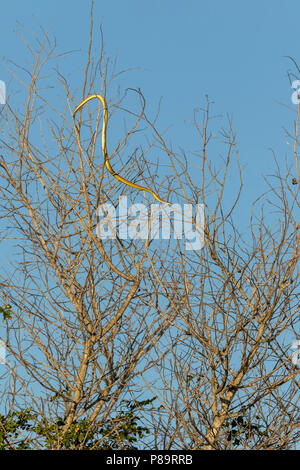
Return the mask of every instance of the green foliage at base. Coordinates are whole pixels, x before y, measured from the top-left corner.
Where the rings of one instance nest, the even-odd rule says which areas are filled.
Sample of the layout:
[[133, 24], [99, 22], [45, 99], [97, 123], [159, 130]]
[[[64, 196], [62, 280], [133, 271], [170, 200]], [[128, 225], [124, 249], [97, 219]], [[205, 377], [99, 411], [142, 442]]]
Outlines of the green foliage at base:
[[72, 423], [67, 432], [63, 433], [62, 430], [65, 423], [64, 418], [58, 418], [55, 423], [50, 423], [45, 417], [38, 421], [38, 415], [29, 408], [27, 410], [19, 412], [13, 412], [5, 416], [0, 414], [0, 450], [12, 449], [21, 450], [25, 450], [41, 448], [48, 449], [55, 449], [59, 441], [61, 449], [69, 450], [82, 449], [119, 450], [123, 449], [128, 450], [137, 450], [136, 443], [146, 435], [150, 433], [149, 429], [138, 424], [141, 418], [136, 415], [137, 410], [142, 411], [145, 407], [153, 402], [155, 398], [143, 401], [133, 401], [123, 400], [122, 404], [125, 409], [121, 410], [116, 417], [112, 419], [103, 425], [92, 424], [86, 419], [82, 419]]
[[32, 440], [28, 440], [26, 437], [26, 433], [31, 430], [33, 425], [29, 423], [36, 418], [36, 414], [32, 413], [31, 408], [26, 409], [28, 410], [17, 412], [13, 412], [5, 416], [0, 413], [0, 450], [11, 449], [22, 450], [26, 450], [31, 449]]
[[11, 319], [12, 317], [11, 305], [7, 304], [3, 305], [5, 306], [0, 307], [0, 315], [4, 316], [3, 317], [3, 321], [7, 319]]
[[226, 431], [226, 438], [229, 443], [235, 448], [245, 445], [249, 448], [249, 441], [258, 442], [264, 436], [268, 434], [265, 426], [259, 423], [260, 419], [257, 415], [254, 420], [251, 421], [244, 416], [238, 416], [237, 418], [226, 420], [224, 424], [224, 427]]

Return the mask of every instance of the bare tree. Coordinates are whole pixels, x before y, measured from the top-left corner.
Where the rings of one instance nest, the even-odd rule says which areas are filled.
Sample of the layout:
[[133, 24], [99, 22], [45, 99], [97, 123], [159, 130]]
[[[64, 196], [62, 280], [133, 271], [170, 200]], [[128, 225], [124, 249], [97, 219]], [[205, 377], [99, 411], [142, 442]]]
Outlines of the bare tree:
[[[163, 391], [158, 388], [156, 393], [165, 411], [155, 419], [155, 445], [159, 448], [214, 449], [293, 449], [299, 438], [299, 386], [297, 379], [299, 372], [299, 361], [291, 346], [292, 339], [299, 350], [299, 330], [299, 273], [297, 267], [299, 256], [299, 224], [296, 216], [299, 211], [298, 125], [300, 109], [299, 104], [294, 134], [289, 134], [295, 164], [289, 164], [283, 177], [276, 159], [277, 173], [266, 181], [270, 189], [253, 204], [249, 226], [249, 234], [241, 235], [232, 215], [241, 194], [242, 184], [235, 134], [230, 118], [227, 129], [220, 133], [226, 152], [219, 169], [215, 169], [208, 156], [213, 154], [213, 139], [217, 138], [210, 129], [210, 104], [208, 101], [201, 123], [195, 116], [194, 125], [202, 141], [199, 167], [202, 183], [196, 189], [190, 178], [183, 183], [188, 193], [198, 193], [206, 208], [205, 248], [182, 258], [180, 272], [175, 281], [181, 294], [173, 302], [177, 313], [175, 328], [168, 330], [172, 353], [164, 357], [160, 365], [161, 380], [164, 384]], [[184, 162], [185, 174], [191, 174], [186, 156], [176, 159]]]
[[[76, 102], [66, 81], [58, 70], [58, 80], [65, 93], [63, 106], [56, 107], [42, 95], [42, 71], [54, 54], [55, 47], [46, 32], [42, 39], [37, 38], [37, 51], [30, 45], [33, 61], [31, 70], [26, 70], [31, 82], [25, 85], [28, 94], [25, 108], [16, 111], [9, 100], [2, 112], [1, 145], [1, 191], [3, 216], [19, 241], [18, 257], [12, 277], [3, 279], [2, 294], [4, 301], [12, 306], [13, 317], [7, 321], [7, 348], [13, 359], [10, 372], [14, 387], [12, 395], [4, 390], [9, 409], [33, 407], [37, 414], [52, 423], [62, 422], [56, 445], [60, 449], [64, 436], [80, 418], [99, 428], [111, 420], [122, 397], [136, 388], [136, 376], [152, 366], [144, 360], [167, 329], [174, 314], [159, 316], [151, 303], [158, 303], [160, 294], [156, 286], [148, 284], [150, 266], [145, 252], [141, 252], [138, 241], [115, 238], [105, 242], [96, 235], [97, 207], [112, 200], [115, 205], [120, 187], [124, 193], [129, 189], [108, 176], [104, 168], [101, 147], [97, 145], [97, 137], [101, 130], [101, 116], [92, 111], [82, 113], [75, 127], [72, 117]], [[95, 64], [92, 57], [92, 28], [81, 97], [89, 94], [97, 85], [105, 95], [107, 86], [116, 77], [115, 65], [106, 59], [102, 49], [99, 62]], [[127, 139], [137, 131], [146, 104], [142, 100], [140, 116], [132, 111], [134, 123], [123, 135], [110, 155], [121, 157], [132, 152]], [[139, 174], [144, 174], [143, 160], [153, 145], [151, 141], [146, 147], [134, 148], [132, 160], [126, 166], [130, 178], [136, 180]], [[114, 102], [120, 108], [122, 99], [117, 94], [109, 103], [112, 110]], [[37, 124], [41, 125], [40, 137], [44, 147], [37, 144]], [[148, 185], [154, 185], [154, 176], [151, 170]], [[156, 247], [152, 252], [152, 257], [158, 256]], [[86, 445], [84, 439], [78, 447]]]
[[[290, 347], [299, 310], [297, 264], [299, 253], [299, 230], [294, 213], [299, 209], [298, 117], [292, 144], [298, 175], [289, 171], [282, 177], [279, 163], [268, 192], [253, 207], [249, 232], [243, 239], [233, 216], [243, 187], [235, 134], [230, 120], [218, 137], [226, 152], [218, 166], [209, 159], [215, 135], [210, 130], [211, 104], [208, 100], [201, 123], [195, 112], [194, 124], [201, 140], [199, 154], [175, 153], [158, 124], [158, 115], [149, 118], [145, 99], [139, 90], [122, 93], [114, 85], [119, 75], [114, 62], [108, 61], [102, 48], [95, 62], [93, 52], [93, 25], [91, 21], [90, 39], [81, 93], [75, 91], [57, 67], [57, 87], [64, 92], [59, 104], [53, 105], [51, 90], [44, 86], [44, 70], [55, 55], [55, 45], [47, 33], [28, 45], [34, 62], [25, 72], [30, 79], [18, 78], [28, 96], [19, 110], [11, 97], [1, 112], [1, 198], [2, 216], [18, 243], [18, 253], [11, 272], [1, 276], [1, 296], [5, 304], [11, 305], [11, 315], [6, 319], [7, 331], [6, 343], [10, 359], [2, 397], [8, 414], [15, 410], [33, 409], [40, 432], [34, 443], [35, 448], [43, 448], [45, 438], [52, 439], [52, 448], [64, 448], [67, 437], [81, 429], [85, 436], [69, 445], [82, 450], [96, 430], [110, 429], [92, 442], [91, 448], [101, 448], [110, 433], [120, 448], [124, 445], [117, 408], [124, 398], [156, 397], [159, 408], [141, 412], [153, 433], [140, 447], [170, 449], [293, 448], [297, 438], [299, 387], [296, 378], [299, 371]], [[205, 204], [204, 248], [188, 251], [182, 239], [157, 240], [150, 236], [151, 217], [146, 218], [147, 238], [123, 238], [118, 233], [104, 241], [95, 231], [99, 222], [99, 206], [117, 208], [120, 192], [132, 201], [143, 194], [121, 184], [105, 171], [98, 138], [102, 128], [101, 110], [91, 104], [80, 113], [76, 129], [72, 114], [79, 101], [94, 93], [101, 93], [108, 101], [111, 124], [120, 113], [126, 112], [126, 123], [116, 138], [109, 125], [109, 155], [116, 171], [128, 179], [158, 190], [164, 198], [177, 203], [178, 217], [184, 204]], [[151, 152], [160, 157], [165, 167], [152, 164]], [[194, 215], [194, 230], [201, 230]], [[149, 207], [153, 200], [145, 194]]]

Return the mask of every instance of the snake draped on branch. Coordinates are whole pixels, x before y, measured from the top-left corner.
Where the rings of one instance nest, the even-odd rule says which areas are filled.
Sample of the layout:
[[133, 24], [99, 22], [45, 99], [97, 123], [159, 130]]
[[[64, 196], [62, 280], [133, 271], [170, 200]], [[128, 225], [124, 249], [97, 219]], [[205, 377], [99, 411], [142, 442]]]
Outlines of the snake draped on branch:
[[89, 101], [95, 98], [99, 100], [103, 107], [103, 117], [102, 140], [102, 150], [105, 164], [108, 170], [116, 179], [125, 184], [134, 188], [141, 190], [146, 191], [153, 195], [155, 199], [162, 203], [170, 204], [170, 203], [161, 199], [155, 192], [150, 189], [134, 183], [127, 180], [114, 171], [111, 166], [110, 163], [107, 151], [106, 142], [106, 136], [108, 117], [108, 109], [107, 104], [105, 99], [102, 95], [98, 94], [93, 94], [88, 97], [81, 102], [75, 109], [73, 113], [73, 119], [75, 123], [75, 116], [78, 111]]

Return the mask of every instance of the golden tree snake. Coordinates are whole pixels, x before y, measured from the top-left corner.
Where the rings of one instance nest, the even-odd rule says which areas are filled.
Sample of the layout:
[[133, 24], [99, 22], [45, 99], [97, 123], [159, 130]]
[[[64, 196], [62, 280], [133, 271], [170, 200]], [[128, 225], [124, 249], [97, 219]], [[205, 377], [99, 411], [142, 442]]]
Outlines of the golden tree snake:
[[[170, 203], [161, 199], [155, 192], [150, 189], [134, 183], [127, 180], [115, 172], [111, 167], [107, 151], [106, 142], [106, 136], [108, 117], [108, 109], [107, 104], [105, 99], [102, 95], [98, 94], [93, 94], [88, 97], [81, 102], [75, 109], [72, 116], [75, 124], [75, 116], [78, 111], [89, 101], [96, 98], [102, 103], [103, 109], [103, 117], [102, 140], [102, 150], [105, 164], [108, 170], [116, 179], [125, 184], [134, 188], [141, 190], [146, 191], [152, 194], [155, 199], [162, 203], [170, 204]], [[77, 131], [79, 129], [76, 127]]]

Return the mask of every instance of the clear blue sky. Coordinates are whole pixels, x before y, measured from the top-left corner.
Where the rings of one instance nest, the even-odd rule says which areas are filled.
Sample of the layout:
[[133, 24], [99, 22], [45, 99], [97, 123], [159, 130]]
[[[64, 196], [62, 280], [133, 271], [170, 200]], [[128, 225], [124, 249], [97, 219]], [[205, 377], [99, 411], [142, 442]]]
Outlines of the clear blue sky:
[[[291, 128], [296, 106], [291, 103], [291, 90], [286, 72], [294, 67], [284, 56], [288, 55], [300, 62], [298, 42], [300, 3], [292, 0], [287, 3], [282, 1], [256, 0], [249, 2], [234, 0], [220, 1], [180, 0], [95, 0], [94, 25], [102, 23], [106, 53], [112, 57], [118, 54], [119, 68], [138, 67], [142, 69], [124, 75], [124, 87], [140, 87], [148, 99], [156, 103], [162, 96], [161, 121], [163, 125], [173, 124], [170, 134], [175, 149], [195, 150], [197, 146], [194, 133], [187, 121], [192, 120], [194, 108], [203, 106], [206, 93], [215, 103], [215, 114], [231, 114], [238, 138], [241, 163], [244, 167], [245, 190], [239, 211], [244, 215], [246, 207], [266, 188], [262, 175], [275, 172], [271, 148], [276, 152], [281, 168], [285, 166], [285, 157], [294, 162], [283, 131], [284, 126]], [[60, 51], [73, 50], [86, 51], [88, 46], [90, 21], [90, 2], [80, 0], [13, 0], [7, 3], [2, 0], [0, 38], [1, 49], [0, 80], [9, 81], [9, 76], [5, 66], [7, 58], [22, 65], [27, 60], [24, 56], [24, 45], [15, 31], [20, 30], [18, 22], [38, 35], [41, 24], [45, 30], [51, 27]], [[71, 74], [77, 74], [82, 64], [75, 62], [76, 53], [73, 60], [65, 64]]]
[[[232, 115], [234, 126], [237, 130], [241, 162], [244, 167], [245, 191], [242, 205], [247, 204], [266, 188], [261, 175], [273, 173], [274, 167], [271, 150], [275, 150], [283, 169], [286, 156], [293, 162], [282, 126], [291, 126], [296, 106], [291, 103], [292, 92], [287, 76], [287, 70], [293, 66], [284, 56], [289, 55], [300, 62], [298, 40], [300, 5], [298, 1], [256, 0], [249, 2], [234, 0], [221, 1], [177, 0], [95, 0], [95, 25], [102, 23], [106, 52], [112, 57], [118, 54], [120, 68], [139, 67], [143, 69], [124, 75], [124, 87], [140, 87], [147, 97], [157, 103], [162, 96], [161, 122], [166, 125], [174, 124], [170, 134], [175, 149], [195, 150], [197, 143], [192, 128], [186, 123], [193, 117], [193, 109], [203, 106], [206, 93], [215, 103], [215, 114]], [[38, 35], [39, 23], [46, 29], [52, 27], [52, 32], [56, 37], [59, 50], [87, 50], [90, 24], [90, 2], [80, 0], [14, 0], [7, 2], [1, 0], [1, 26], [0, 31], [1, 59], [11, 59], [20, 64], [24, 64], [24, 45], [16, 33], [18, 21]], [[9, 77], [4, 65], [0, 65], [0, 79], [8, 81]], [[69, 72], [76, 73], [81, 65], [73, 61]], [[288, 105], [289, 109], [278, 103]]]

